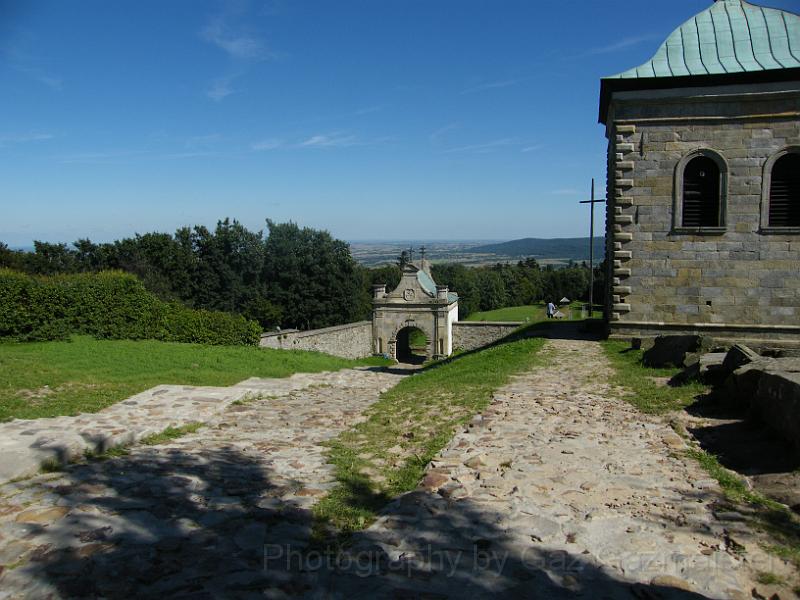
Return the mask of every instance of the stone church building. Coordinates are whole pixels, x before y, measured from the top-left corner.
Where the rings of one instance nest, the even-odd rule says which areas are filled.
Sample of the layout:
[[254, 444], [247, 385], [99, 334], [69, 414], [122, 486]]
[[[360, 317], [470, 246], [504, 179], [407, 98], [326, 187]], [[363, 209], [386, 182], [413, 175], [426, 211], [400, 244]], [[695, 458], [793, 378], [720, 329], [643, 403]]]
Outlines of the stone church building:
[[601, 81], [600, 122], [605, 125], [608, 142], [607, 219], [607, 320], [612, 337], [650, 336], [675, 332], [708, 334], [718, 338], [800, 345], [800, 16], [738, 0], [718, 0], [675, 30], [647, 63]]

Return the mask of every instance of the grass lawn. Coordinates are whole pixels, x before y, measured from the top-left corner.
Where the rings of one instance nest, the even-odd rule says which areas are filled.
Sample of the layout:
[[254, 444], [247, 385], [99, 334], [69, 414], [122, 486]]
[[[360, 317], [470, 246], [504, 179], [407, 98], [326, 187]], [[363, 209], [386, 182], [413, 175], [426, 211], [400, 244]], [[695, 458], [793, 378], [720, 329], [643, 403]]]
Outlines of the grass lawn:
[[645, 413], [652, 414], [662, 414], [681, 409], [693, 403], [696, 397], [706, 392], [708, 388], [702, 383], [694, 381], [678, 387], [669, 386], [665, 382], [682, 370], [675, 368], [664, 368], [658, 369], [646, 367], [642, 364], [643, 351], [631, 349], [630, 343], [608, 340], [602, 342], [605, 353], [609, 358], [615, 371], [612, 383], [632, 392], [624, 398]]
[[452, 437], [457, 427], [488, 406], [494, 391], [508, 382], [513, 374], [527, 370], [539, 362], [537, 353], [545, 343], [542, 338], [529, 338], [497, 345], [477, 352], [465, 354], [431, 367], [404, 380], [381, 397], [366, 413], [367, 419], [329, 443], [329, 459], [335, 466], [339, 484], [314, 509], [320, 525], [332, 526], [338, 531], [346, 534], [366, 527], [389, 499], [416, 487], [428, 463]]
[[347, 360], [316, 353], [237, 346], [225, 347], [150, 341], [112, 341], [80, 336], [70, 342], [0, 343], [0, 422], [15, 418], [30, 419], [97, 411], [158, 384], [228, 386], [250, 377], [285, 377], [297, 372], [315, 372], [340, 369], [361, 364], [387, 364], [383, 359]]
[[[477, 312], [469, 315], [466, 320], [469, 321], [511, 321], [528, 322], [533, 323], [547, 320], [546, 313], [545, 304], [537, 304], [535, 305], [507, 307], [490, 311]], [[561, 308], [567, 319], [571, 317], [574, 320], [581, 320], [581, 308], [585, 303], [573, 302], [567, 307]], [[599, 317], [603, 316], [601, 312], [595, 311], [594, 317]]]
[[425, 350], [429, 341], [426, 335], [419, 329], [415, 329], [410, 332], [409, 339], [409, 344], [412, 350], [421, 351]]

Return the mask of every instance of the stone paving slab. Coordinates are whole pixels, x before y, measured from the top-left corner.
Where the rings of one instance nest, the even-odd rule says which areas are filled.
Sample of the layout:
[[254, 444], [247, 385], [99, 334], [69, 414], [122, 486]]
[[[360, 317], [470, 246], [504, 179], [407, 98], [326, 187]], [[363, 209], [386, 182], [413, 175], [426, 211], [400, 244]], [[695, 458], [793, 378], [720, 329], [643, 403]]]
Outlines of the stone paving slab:
[[204, 422], [227, 408], [230, 404], [252, 394], [279, 395], [313, 385], [333, 385], [342, 378], [335, 373], [310, 374], [300, 373], [287, 378], [273, 379], [251, 378], [230, 387], [209, 387], [162, 385], [150, 389], [95, 413], [85, 413], [72, 417], [68, 416], [31, 420], [15, 420], [0, 424], [0, 484], [11, 480], [36, 474], [44, 462], [55, 461], [62, 464], [80, 457], [87, 451], [102, 451], [118, 446], [132, 444], [145, 437], [162, 431], [168, 427], [177, 427], [194, 422]]
[[299, 590], [286, 575], [272, 577], [263, 567], [265, 546], [289, 544], [298, 550], [307, 547], [314, 526], [310, 507], [334, 486], [333, 467], [326, 462], [323, 444], [363, 418], [363, 411], [404, 376], [358, 369], [279, 380], [249, 380], [238, 389], [260, 393], [216, 412], [200, 431], [159, 446], [132, 446], [127, 456], [68, 466], [64, 472], [47, 474], [0, 486], [0, 598], [161, 598], [165, 597], [220, 598], [264, 597], [264, 589], [279, 597]]

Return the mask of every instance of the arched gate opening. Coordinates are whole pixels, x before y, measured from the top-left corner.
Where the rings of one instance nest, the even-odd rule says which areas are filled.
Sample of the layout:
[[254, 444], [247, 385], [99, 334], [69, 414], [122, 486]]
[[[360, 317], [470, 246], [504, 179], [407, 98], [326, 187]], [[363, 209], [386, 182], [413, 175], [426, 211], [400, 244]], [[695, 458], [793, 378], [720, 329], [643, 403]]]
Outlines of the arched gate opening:
[[425, 333], [417, 327], [409, 326], [398, 331], [396, 338], [396, 358], [400, 363], [415, 364], [423, 364], [429, 357], [429, 347], [430, 341]]

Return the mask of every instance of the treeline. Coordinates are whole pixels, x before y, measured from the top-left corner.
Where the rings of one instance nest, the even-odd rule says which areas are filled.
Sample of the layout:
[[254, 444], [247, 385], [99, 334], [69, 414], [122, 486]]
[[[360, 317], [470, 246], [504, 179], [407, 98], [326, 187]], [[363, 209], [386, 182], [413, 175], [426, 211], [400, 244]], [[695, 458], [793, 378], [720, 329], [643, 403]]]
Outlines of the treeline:
[[[235, 220], [224, 219], [212, 230], [202, 226], [180, 228], [174, 234], [148, 233], [108, 243], [96, 243], [83, 238], [71, 245], [35, 242], [34, 252], [13, 251], [0, 242], [0, 266], [31, 275], [75, 274], [119, 270], [136, 275], [148, 291], [167, 303], [177, 301], [190, 308], [238, 314], [258, 322], [265, 330], [275, 327], [309, 329], [337, 325], [370, 318], [372, 284], [385, 282], [392, 290], [400, 281], [399, 265], [368, 268], [358, 265], [352, 257], [348, 244], [331, 236], [328, 232], [300, 227], [293, 223], [278, 224], [267, 220], [267, 231], [252, 232]], [[456, 264], [433, 265], [433, 278], [459, 294], [461, 319], [474, 312], [551, 300], [556, 302], [564, 296], [573, 300], [586, 299], [589, 282], [589, 268], [584, 264], [563, 268], [541, 267], [533, 258], [516, 263], [474, 268]], [[602, 270], [598, 268], [595, 298], [601, 298]]]
[[327, 232], [304, 228], [292, 223], [278, 224], [267, 220], [268, 233], [251, 231], [235, 220], [219, 221], [214, 231], [202, 226], [180, 228], [175, 234], [149, 233], [108, 243], [95, 243], [85, 238], [71, 245], [36, 242], [33, 252], [13, 251], [0, 243], [0, 266], [35, 275], [48, 275], [121, 270], [138, 276], [147, 289], [166, 301], [177, 300], [192, 308], [236, 313], [258, 322], [266, 329], [281, 325], [308, 329], [351, 322], [361, 317], [365, 300], [361, 275], [346, 243], [335, 239]]

